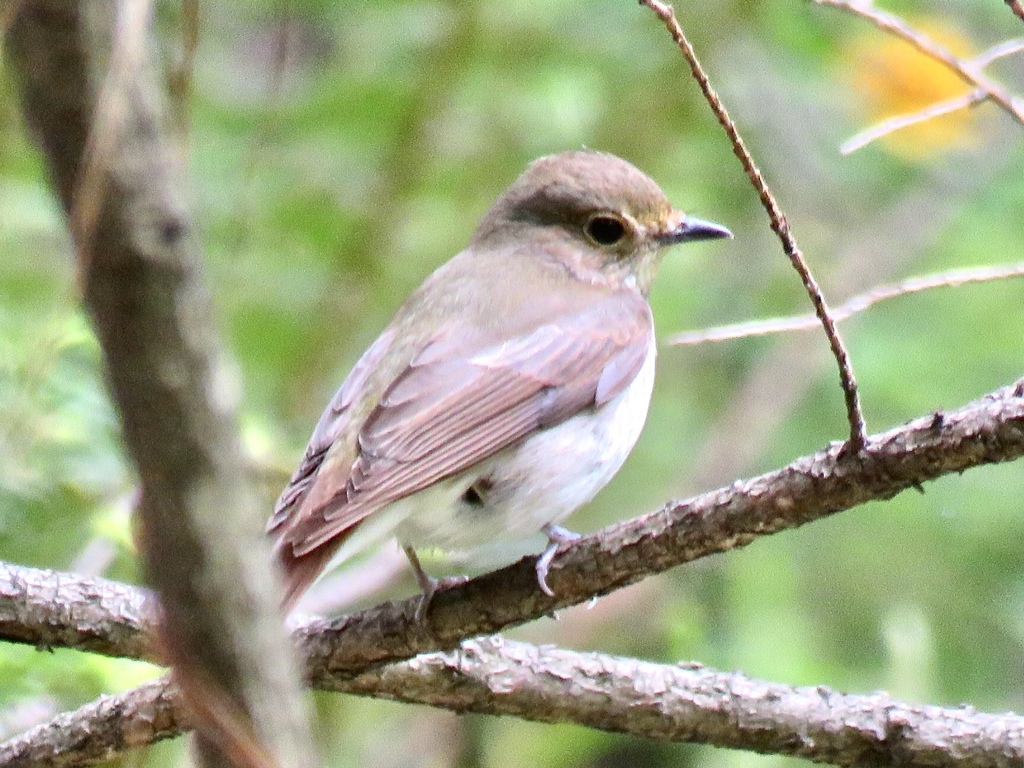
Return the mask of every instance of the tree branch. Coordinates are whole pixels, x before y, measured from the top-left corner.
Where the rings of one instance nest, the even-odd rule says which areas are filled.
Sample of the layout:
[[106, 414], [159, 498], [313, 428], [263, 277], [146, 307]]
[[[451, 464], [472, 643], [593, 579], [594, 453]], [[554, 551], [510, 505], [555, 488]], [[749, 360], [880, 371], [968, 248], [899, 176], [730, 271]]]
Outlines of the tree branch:
[[[423, 621], [414, 620], [419, 595], [336, 618], [311, 620], [295, 630], [309, 670], [325, 670], [335, 674], [358, 674], [373, 665], [403, 660], [422, 653], [453, 648], [465, 638], [496, 632], [589, 600], [681, 564], [746, 545], [763, 536], [796, 527], [870, 501], [888, 499], [909, 488], [921, 490], [924, 482], [986, 464], [1011, 461], [1024, 456], [1024, 383], [1024, 378], [955, 410], [931, 414], [869, 438], [862, 456], [845, 453], [840, 443], [794, 461], [787, 467], [682, 501], [669, 502], [662, 509], [609, 527], [566, 545], [552, 563], [548, 581], [557, 595], [549, 598], [536, 587], [534, 556], [437, 592]], [[99, 653], [134, 656], [143, 648], [137, 616], [132, 611], [103, 617], [119, 634], [105, 648], [99, 640], [102, 625], [74, 624], [60, 631], [70, 617], [88, 617], [85, 607], [99, 595], [113, 605], [124, 600], [125, 585], [117, 585], [112, 595], [106, 591], [111, 582], [61, 575], [8, 565], [0, 567], [0, 639], [44, 645], [66, 637]], [[15, 624], [20, 615], [36, 624]]]
[[[908, 278], [897, 283], [877, 285], [846, 300], [833, 308], [832, 316], [837, 324], [843, 322], [880, 302], [938, 288], [953, 288], [965, 285], [1017, 278], [1024, 278], [1024, 261], [1013, 264], [961, 268]], [[722, 341], [794, 331], [817, 329], [819, 322], [816, 316], [809, 314], [749, 321], [675, 334], [668, 339], [668, 344], [681, 346]]]
[[1005, 0], [1006, 4], [1017, 17], [1023, 21], [1024, 21], [1024, 4], [1019, 0]]
[[71, 712], [63, 713], [50, 720], [0, 744], [0, 765], [4, 768], [68, 768], [99, 764], [129, 750], [179, 736], [188, 731], [180, 697], [166, 675], [118, 695], [104, 696]]
[[180, 152], [165, 139], [159, 80], [152, 61], [151, 4], [143, 0], [126, 0], [110, 5], [71, 0], [22, 0], [6, 36], [28, 123], [41, 147], [76, 244], [85, 301], [103, 350], [109, 387], [120, 412], [126, 445], [138, 470], [142, 489], [138, 525], [146, 577], [161, 595], [160, 645], [200, 726], [205, 765], [223, 765], [230, 753], [238, 766], [310, 766], [312, 750], [295, 662], [282, 629], [268, 545], [259, 528], [242, 466], [235, 412], [237, 395], [216, 335], [211, 303], [203, 281], [199, 240], [186, 205]]
[[[840, 154], [848, 155], [881, 138], [908, 127], [948, 114], [974, 106], [989, 99], [989, 93], [979, 87], [965, 94], [932, 104], [916, 112], [896, 116], [864, 130], [842, 144], [840, 148]], [[970, 69], [980, 71], [998, 59], [1020, 52], [1024, 46], [1024, 41], [1018, 39], [1006, 41], [993, 46], [988, 50], [966, 62]]]
[[[307, 659], [307, 678], [317, 687], [383, 696], [418, 690], [403, 674], [431, 675], [452, 685], [450, 695], [423, 682], [420, 691], [406, 699], [466, 711], [487, 697], [467, 697], [467, 691], [479, 686], [451, 673], [451, 660], [470, 659], [469, 645], [453, 656], [414, 660], [403, 667], [381, 667], [417, 654], [456, 647], [464, 639], [545, 615], [557, 608], [583, 601], [677, 564], [747, 544], [764, 535], [793, 527], [868, 501], [888, 498], [931, 479], [989, 463], [1014, 460], [1024, 454], [1024, 379], [952, 411], [931, 415], [870, 438], [862, 457], [842, 452], [840, 443], [781, 469], [665, 508], [609, 528], [570, 544], [553, 563], [550, 579], [558, 597], [550, 599], [536, 588], [532, 557], [437, 594], [425, 623], [413, 620], [418, 596], [335, 619], [314, 619], [296, 628], [294, 635]], [[143, 631], [147, 622], [142, 599], [129, 586], [4, 564], [0, 569], [0, 637], [46, 647], [57, 643], [117, 656], [148, 657]], [[871, 712], [833, 747], [837, 755], [812, 759], [837, 760], [860, 743], [847, 765], [867, 764], [892, 750], [958, 749], [943, 730], [968, 731], [979, 741], [960, 761], [939, 764], [1000, 766], [999, 762], [969, 762], [981, 753], [986, 761], [995, 741], [1011, 757], [1020, 749], [1020, 723], [1012, 717], [979, 716], [965, 711], [905, 707], [877, 698], [840, 697], [815, 690], [825, 731], [865, 708]], [[781, 735], [726, 735], [727, 730], [673, 731], [677, 716], [667, 714], [644, 735], [767, 750], [777, 741], [792, 750], [811, 748]], [[38, 748], [79, 727], [59, 719], [0, 746], [1, 766], [43, 764], [14, 760]], [[635, 733], [610, 715], [606, 726], [592, 707], [575, 714], [562, 709], [561, 719]], [[510, 713], [544, 719], [543, 710], [526, 707], [533, 687], [526, 686], [520, 699], [507, 699]], [[481, 663], [481, 674], [495, 676], [515, 659]], [[183, 726], [163, 709], [151, 715], [153, 721], [177, 723], [163, 733], [170, 736]], [[773, 687], [736, 676], [725, 676], [741, 689]], [[72, 739], [81, 754], [109, 754], [93, 745]], [[174, 704], [151, 693], [138, 695], [158, 708]], [[790, 722], [794, 710], [777, 709], [769, 720]], [[598, 697], [611, 694], [587, 676], [587, 687]], [[875, 752], [858, 740], [875, 738], [888, 752]], [[631, 662], [589, 656], [612, 669]], [[87, 711], [118, 713], [112, 700]], [[479, 703], [473, 711], [502, 711], [498, 704]], [[679, 694], [683, 700], [700, 699], [693, 691]], [[889, 712], [879, 731], [878, 712]], [[727, 686], [724, 700], [730, 701], [734, 689]], [[796, 717], [788, 727], [801, 728]]]
[[[453, 652], [429, 654], [354, 676], [314, 675], [313, 684], [320, 689], [429, 705], [462, 713], [510, 715], [544, 723], [571, 723], [663, 741], [690, 742], [797, 757], [844, 766], [900, 765], [908, 768], [940, 765], [961, 768], [1010, 768], [1024, 761], [1024, 717], [978, 713], [966, 708], [903, 705], [880, 693], [864, 696], [841, 694], [822, 686], [799, 688], [752, 679], [737, 673], [723, 673], [698, 664], [664, 665], [623, 658], [537, 646], [496, 637], [466, 641]], [[0, 767], [11, 768], [90, 765], [136, 745], [174, 736], [189, 727], [180, 717], [180, 703], [165, 677], [118, 696], [105, 697], [0, 745]]]
[[[1024, 102], [1014, 97], [999, 84], [981, 71], [982, 67], [968, 60], [963, 60], [925, 34], [912, 27], [899, 17], [866, 4], [847, 0], [811, 0], [816, 4], [834, 7], [865, 19], [881, 30], [900, 38], [925, 55], [945, 66], [966, 84], [985, 93], [986, 97], [1021, 124], [1024, 125]], [[1009, 3], [1012, 10], [1014, 4]]]
[[453, 646], [464, 638], [494, 632], [588, 600], [695, 559], [747, 545], [761, 536], [792, 528], [872, 500], [884, 500], [936, 478], [983, 464], [1009, 461], [1024, 455], [1024, 383], [1024, 379], [956, 410], [936, 413], [869, 438], [861, 455], [848, 454], [840, 442], [779, 470], [683, 501], [669, 503], [657, 511], [583, 537], [562, 549], [552, 564], [548, 579], [556, 597], [546, 597], [536, 586], [533, 557], [437, 592], [425, 621], [413, 620], [418, 597], [335, 619], [317, 621], [298, 631], [311, 665], [339, 673], [360, 671], [368, 664], [389, 662]]
[[149, 591], [106, 579], [84, 577], [74, 574], [24, 567], [0, 562], [0, 638], [6, 641], [33, 645], [41, 649], [67, 648], [123, 658], [157, 661], [151, 634], [156, 628], [157, 613]]
[[729, 139], [733, 149], [769, 217], [771, 228], [779, 238], [785, 254], [798, 274], [826, 335], [831, 351], [837, 362], [850, 430], [848, 447], [854, 452], [862, 451], [866, 438], [866, 426], [851, 360], [824, 296], [801, 250], [797, 244], [787, 219], [719, 96], [712, 85], [674, 13], [672, 6], [660, 0], [640, 0], [640, 4], [650, 8], [663, 23], [686, 60], [702, 93]]

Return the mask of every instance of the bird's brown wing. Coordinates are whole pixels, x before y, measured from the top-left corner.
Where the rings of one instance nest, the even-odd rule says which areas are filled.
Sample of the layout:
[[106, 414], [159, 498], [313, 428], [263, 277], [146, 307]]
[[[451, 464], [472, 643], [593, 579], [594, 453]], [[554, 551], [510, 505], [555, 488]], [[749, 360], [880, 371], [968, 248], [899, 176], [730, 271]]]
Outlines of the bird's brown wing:
[[461, 472], [528, 437], [533, 432], [558, 423], [590, 407], [602, 405], [624, 390], [638, 373], [649, 351], [653, 327], [649, 307], [640, 295], [621, 292], [591, 304], [586, 311], [571, 314], [511, 340], [466, 355], [453, 340], [460, 334], [443, 335], [424, 347], [393, 382], [359, 431], [359, 453], [345, 477], [324, 470], [305, 480], [302, 507], [281, 536], [298, 559], [349, 530], [368, 515], [394, 501]]
[[394, 339], [395, 333], [393, 329], [388, 329], [364, 352], [326, 408], [315, 428], [299, 466], [276, 502], [274, 512], [267, 524], [266, 530], [271, 533], [281, 528], [301, 505], [317, 477], [318, 472], [328, 451], [338, 436], [346, 421], [348, 411], [373, 370], [379, 363]]

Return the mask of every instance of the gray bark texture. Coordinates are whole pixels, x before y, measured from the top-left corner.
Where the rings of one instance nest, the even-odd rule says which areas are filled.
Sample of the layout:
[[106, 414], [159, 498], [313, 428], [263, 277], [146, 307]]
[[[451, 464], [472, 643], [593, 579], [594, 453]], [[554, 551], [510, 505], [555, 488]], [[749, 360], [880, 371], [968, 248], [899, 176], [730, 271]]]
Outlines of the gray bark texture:
[[170, 661], [203, 740], [216, 746], [207, 765], [311, 766], [308, 728], [294, 661], [282, 627], [269, 553], [242, 468], [235, 412], [235, 376], [220, 350], [210, 299], [203, 281], [199, 241], [188, 210], [181, 156], [163, 131], [161, 85], [151, 60], [150, 2], [91, 3], [86, 0], [22, 0], [6, 35], [6, 50], [19, 85], [25, 118], [42, 151], [74, 237], [85, 303], [103, 349], [107, 382], [120, 414], [125, 442], [139, 474], [141, 493], [137, 523], [146, 579], [160, 595], [159, 657]]
[[[525, 645], [494, 637], [466, 641], [474, 636], [530, 621], [687, 561], [745, 545], [759, 538], [874, 500], [886, 499], [938, 477], [990, 463], [1010, 461], [1024, 455], [1024, 379], [952, 411], [936, 413], [870, 438], [862, 455], [843, 454], [841, 443], [797, 460], [782, 469], [679, 502], [573, 542], [556, 558], [554, 600], [537, 589], [532, 557], [437, 594], [425, 622], [413, 619], [419, 596], [333, 619], [312, 619], [295, 628], [293, 637], [307, 659], [306, 680], [316, 688], [427, 704], [457, 711], [512, 715], [543, 722], [569, 722], [661, 740], [688, 741], [794, 756], [846, 766], [945, 766], [999, 768], [1024, 765], [1024, 717], [897, 703], [884, 694], [850, 696], [823, 687], [793, 688], [690, 664], [674, 666]], [[151, 619], [131, 586], [0, 564], [0, 639], [46, 646], [64, 645], [116, 656], [151, 658], [142, 633]], [[153, 739], [174, 736], [188, 727], [164, 681], [158, 681], [126, 694], [95, 702], [0, 745], [0, 766], [90, 765], [128, 745], [124, 730], [134, 731], [136, 722], [161, 724], [145, 731]]]

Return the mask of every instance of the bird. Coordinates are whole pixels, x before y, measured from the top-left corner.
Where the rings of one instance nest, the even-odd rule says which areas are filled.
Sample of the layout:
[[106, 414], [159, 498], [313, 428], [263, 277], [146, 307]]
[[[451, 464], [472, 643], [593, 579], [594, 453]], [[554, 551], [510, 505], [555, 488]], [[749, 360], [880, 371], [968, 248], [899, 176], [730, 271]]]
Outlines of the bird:
[[285, 580], [284, 610], [288, 612], [325, 569], [373, 543], [395, 537], [406, 552], [423, 594], [417, 615], [422, 616], [438, 583], [423, 571], [416, 550], [462, 551], [500, 539], [523, 539], [544, 531], [549, 543], [536, 567], [538, 586], [549, 595], [548, 568], [560, 545], [575, 536], [558, 524], [591, 499], [614, 477], [635, 445], [645, 421], [653, 387], [656, 350], [653, 317], [647, 297], [666, 248], [679, 243], [733, 237], [726, 227], [678, 211], [650, 177], [616, 155], [584, 148], [537, 158], [497, 199], [480, 222], [464, 250], [433, 272], [402, 304], [381, 334], [359, 359], [321, 415], [299, 465], [277, 501], [266, 527]]

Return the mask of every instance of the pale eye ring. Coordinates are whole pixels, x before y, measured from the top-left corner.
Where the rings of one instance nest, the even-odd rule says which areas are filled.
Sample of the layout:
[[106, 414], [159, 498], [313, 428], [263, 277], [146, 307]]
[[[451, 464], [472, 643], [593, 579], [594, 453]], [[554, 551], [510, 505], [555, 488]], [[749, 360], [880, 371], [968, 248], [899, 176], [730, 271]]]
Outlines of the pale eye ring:
[[584, 227], [584, 232], [591, 241], [600, 246], [611, 246], [620, 242], [626, 237], [628, 230], [624, 221], [619, 217], [606, 213], [593, 214]]

